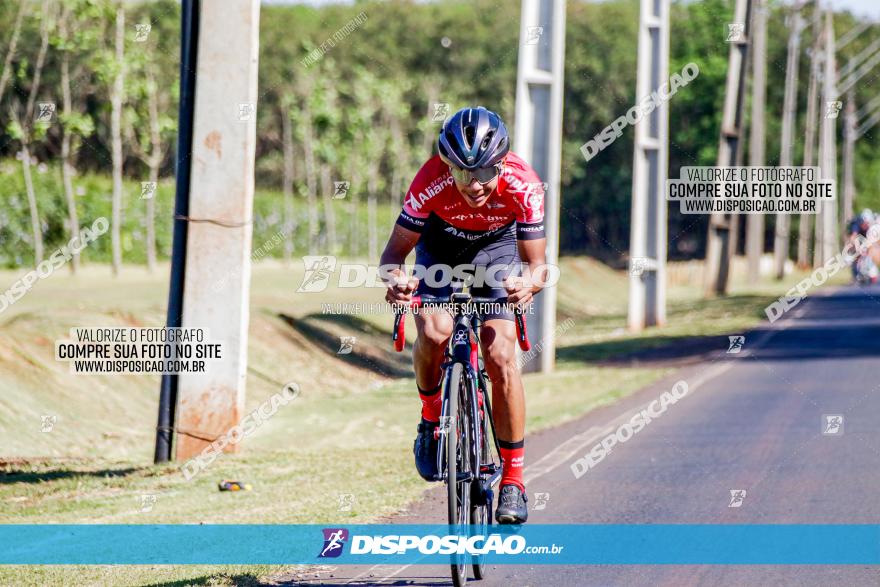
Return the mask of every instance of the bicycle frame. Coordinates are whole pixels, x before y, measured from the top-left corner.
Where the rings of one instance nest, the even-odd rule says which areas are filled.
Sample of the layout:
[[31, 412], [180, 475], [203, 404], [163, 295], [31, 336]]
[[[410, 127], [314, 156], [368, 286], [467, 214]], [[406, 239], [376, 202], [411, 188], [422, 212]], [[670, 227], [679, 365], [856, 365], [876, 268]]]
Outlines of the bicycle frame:
[[[447, 434], [452, 416], [448, 414], [448, 394], [451, 386], [448, 380], [454, 364], [459, 362], [463, 367], [468, 389], [472, 427], [472, 469], [479, 478], [483, 472], [479, 454], [479, 450], [484, 432], [480, 429], [485, 417], [489, 422], [496, 450], [500, 461], [500, 448], [497, 440], [482, 358], [477, 350], [477, 364], [472, 363], [473, 352], [471, 338], [472, 334], [475, 346], [479, 349], [479, 331], [483, 321], [478, 308], [484, 304], [507, 304], [506, 298], [476, 298], [467, 293], [454, 293], [449, 296], [440, 297], [428, 296], [414, 296], [408, 307], [417, 308], [447, 304], [452, 304], [454, 324], [441, 367], [447, 380], [444, 385], [439, 436], [438, 470], [443, 478], [447, 481], [443, 458]], [[400, 312], [396, 314], [392, 338], [396, 351], [401, 352], [405, 345], [405, 314]], [[514, 311], [518, 343], [523, 352], [531, 349], [527, 334], [526, 323], [519, 308]], [[490, 470], [490, 488], [500, 479], [501, 470]], [[479, 392], [483, 391], [484, 419], [479, 416]]]
[[[491, 411], [488, 394], [483, 393], [483, 405], [487, 407], [485, 413], [481, 418], [479, 406], [479, 394], [486, 389], [481, 355], [474, 348], [480, 345], [479, 330], [483, 320], [475, 309], [463, 306], [464, 310], [455, 312], [453, 331], [445, 352], [445, 359], [440, 368], [451, 378], [452, 366], [456, 363], [461, 364], [465, 375], [467, 393], [468, 409], [473, 416], [470, 420], [472, 444], [469, 458], [471, 465], [469, 474], [459, 474], [457, 481], [473, 481], [480, 478], [484, 464], [481, 460], [480, 449], [484, 435], [488, 432], [484, 426], [485, 419], [489, 420], [494, 435], [494, 423], [491, 418]], [[455, 382], [447, 381], [441, 414], [440, 450], [438, 452], [438, 471], [442, 471], [444, 450], [450, 419], [455, 416], [448, 413], [448, 393], [456, 392]], [[470, 300], [468, 294], [452, 294], [453, 304], [457, 295], [468, 296], [461, 301], [466, 304]], [[492, 474], [500, 477], [500, 471], [492, 470]], [[495, 439], [496, 453], [500, 455], [498, 444]], [[474, 365], [474, 357], [478, 359]]]
[[[438, 479], [447, 483], [449, 523], [459, 529], [459, 524], [484, 526], [491, 525], [492, 489], [502, 477], [500, 450], [491, 409], [485, 370], [480, 352], [480, 331], [483, 321], [479, 308], [482, 303], [506, 303], [506, 299], [475, 298], [466, 293], [454, 293], [450, 296], [441, 298], [424, 296], [413, 298], [410, 307], [418, 308], [427, 305], [451, 304], [453, 316], [453, 329], [446, 347], [442, 364], [443, 383], [440, 425], [435, 428], [435, 437], [438, 441], [437, 462]], [[474, 578], [479, 580], [485, 576], [481, 557], [473, 557], [469, 563], [452, 559], [453, 583], [458, 586], [465, 585], [467, 580], [466, 565], [472, 565]], [[402, 351], [405, 345], [405, 314], [400, 312], [396, 314], [392, 337], [396, 351]], [[519, 346], [525, 351], [530, 349], [522, 312], [518, 307], [515, 314]], [[489, 428], [486, 424], [487, 419], [491, 428], [495, 449], [494, 457], [488, 443]], [[463, 433], [460, 425], [464, 422], [468, 426]]]

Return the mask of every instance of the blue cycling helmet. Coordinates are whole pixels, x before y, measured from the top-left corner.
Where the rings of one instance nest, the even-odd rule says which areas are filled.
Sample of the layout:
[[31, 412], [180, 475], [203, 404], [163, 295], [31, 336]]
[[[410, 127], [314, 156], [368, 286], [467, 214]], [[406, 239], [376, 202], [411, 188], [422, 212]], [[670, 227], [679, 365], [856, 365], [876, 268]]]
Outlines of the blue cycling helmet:
[[442, 127], [438, 140], [438, 150], [441, 157], [448, 163], [461, 169], [472, 170], [480, 168], [489, 168], [499, 163], [509, 151], [509, 135], [503, 122], [497, 114], [483, 107], [461, 109], [451, 116]]

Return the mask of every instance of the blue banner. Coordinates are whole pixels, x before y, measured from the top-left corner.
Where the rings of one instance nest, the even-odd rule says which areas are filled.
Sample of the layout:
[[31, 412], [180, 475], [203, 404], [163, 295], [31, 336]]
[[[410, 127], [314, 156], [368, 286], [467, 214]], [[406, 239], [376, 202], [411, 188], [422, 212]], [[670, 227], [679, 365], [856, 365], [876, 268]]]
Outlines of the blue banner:
[[452, 558], [477, 557], [490, 564], [530, 564], [573, 565], [596, 564], [759, 564], [880, 565], [880, 525], [547, 525], [532, 524], [521, 526], [491, 526], [486, 534], [476, 527], [462, 527], [459, 532], [447, 525], [0, 525], [0, 564], [448, 564]]

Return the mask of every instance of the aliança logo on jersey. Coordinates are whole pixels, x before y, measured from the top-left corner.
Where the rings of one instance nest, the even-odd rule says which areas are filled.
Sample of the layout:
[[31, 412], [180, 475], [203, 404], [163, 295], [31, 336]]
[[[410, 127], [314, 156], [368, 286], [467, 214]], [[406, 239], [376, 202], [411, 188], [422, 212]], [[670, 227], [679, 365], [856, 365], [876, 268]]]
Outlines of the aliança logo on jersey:
[[408, 195], [408, 204], [413, 210], [418, 211], [430, 199], [442, 191], [454, 182], [451, 174], [447, 174], [435, 180], [426, 188], [424, 192], [419, 192], [417, 196], [411, 192]]
[[469, 233], [457, 229], [453, 226], [448, 226], [445, 228], [445, 232], [452, 234], [457, 237], [462, 238], [469, 240], [476, 240], [485, 235], [481, 233]]

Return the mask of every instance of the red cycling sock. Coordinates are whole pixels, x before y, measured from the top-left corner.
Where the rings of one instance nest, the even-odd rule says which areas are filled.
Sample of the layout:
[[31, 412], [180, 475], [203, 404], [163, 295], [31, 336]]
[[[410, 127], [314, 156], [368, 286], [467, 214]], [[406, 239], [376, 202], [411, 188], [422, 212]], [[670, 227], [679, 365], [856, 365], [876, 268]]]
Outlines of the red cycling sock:
[[419, 397], [422, 403], [422, 408], [421, 415], [424, 420], [432, 422], [439, 422], [442, 409], [442, 394], [440, 393], [441, 385], [439, 384], [432, 390], [426, 391], [417, 386], [419, 393]]
[[513, 484], [518, 486], [520, 490], [525, 491], [522, 474], [524, 457], [524, 441], [512, 442], [508, 442], [498, 439], [502, 461], [502, 477], [499, 485]]

